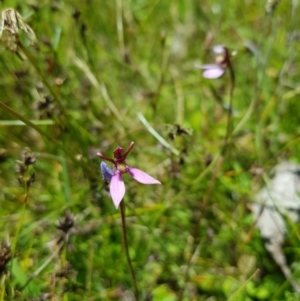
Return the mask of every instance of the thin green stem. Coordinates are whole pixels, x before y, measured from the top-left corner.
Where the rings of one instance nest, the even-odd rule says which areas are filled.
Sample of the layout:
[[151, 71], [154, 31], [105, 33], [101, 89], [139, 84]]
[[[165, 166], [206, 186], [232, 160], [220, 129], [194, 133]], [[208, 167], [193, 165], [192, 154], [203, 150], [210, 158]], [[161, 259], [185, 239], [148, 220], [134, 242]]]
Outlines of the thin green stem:
[[0, 291], [0, 301], [3, 301], [4, 299], [5, 290], [5, 286], [6, 274], [3, 274], [1, 278], [1, 282], [0, 286], [1, 284]]
[[87, 296], [91, 296], [92, 287], [93, 279], [93, 267], [95, 252], [95, 246], [93, 241], [90, 245], [86, 263], [87, 273], [85, 288], [87, 292]]
[[165, 33], [161, 33], [161, 59], [160, 64], [161, 68], [160, 73], [160, 77], [157, 88], [156, 89], [155, 94], [150, 103], [150, 105], [152, 108], [154, 115], [155, 115], [157, 109], [157, 105], [160, 97], [161, 92], [165, 79], [166, 73], [168, 68], [169, 56], [168, 48], [166, 46], [166, 41], [167, 37]]
[[75, 66], [76, 66], [83, 71], [89, 80], [92, 85], [97, 89], [105, 102], [112, 113], [116, 118], [122, 125], [122, 116], [113, 101], [110, 97], [107, 90], [105, 83], [101, 80], [99, 81], [90, 69], [88, 65], [82, 60], [78, 57], [74, 56], [73, 58], [73, 62]]
[[179, 156], [180, 154], [180, 152], [176, 149], [163, 138], [149, 123], [141, 112], [138, 112], [137, 115], [140, 120], [150, 133], [165, 147], [171, 151], [174, 155]]
[[194, 241], [196, 244], [197, 238], [199, 235], [199, 231], [201, 220], [202, 217], [206, 209], [207, 205], [209, 201], [214, 188], [217, 177], [223, 162], [223, 158], [221, 155], [218, 159], [211, 178], [209, 183], [205, 194], [201, 203], [201, 205], [199, 215], [195, 224], [193, 235]]
[[136, 300], [137, 301], [139, 300], [139, 297], [137, 285], [135, 274], [133, 269], [132, 264], [129, 253], [129, 249], [127, 237], [126, 220], [125, 209], [125, 205], [124, 200], [122, 200], [120, 205], [121, 213], [122, 224], [123, 238], [123, 244], [125, 249], [126, 257], [128, 265], [132, 279], [133, 284], [134, 288], [134, 293]]
[[182, 125], [183, 124], [184, 116], [184, 97], [182, 88], [177, 78], [176, 72], [173, 69], [173, 78], [175, 91], [177, 98], [177, 119], [176, 121], [178, 125]]
[[196, 223], [195, 231], [193, 236], [196, 243], [196, 240], [198, 236], [198, 230], [203, 213], [205, 210], [213, 190], [217, 176], [220, 170], [226, 154], [227, 149], [231, 136], [232, 106], [233, 94], [235, 86], [235, 78], [234, 71], [231, 64], [230, 59], [228, 61], [228, 67], [230, 75], [230, 80], [229, 101], [229, 105], [227, 119], [227, 126], [225, 138], [223, 147], [221, 151], [221, 154], [217, 161], [216, 165], [213, 171], [212, 177], [210, 181], [206, 192], [204, 196], [203, 201], [201, 204], [200, 215]]
[[[61, 270], [64, 270], [66, 268], [67, 262], [67, 248], [68, 238], [67, 233], [64, 239], [64, 243], [63, 246], [61, 250], [60, 258], [61, 262]], [[62, 293], [62, 300], [64, 301], [68, 301], [68, 297], [67, 293], [64, 288], [65, 286], [65, 282], [60, 280], [60, 285], [59, 285], [61, 289]]]
[[[189, 261], [185, 270], [184, 277], [184, 284], [185, 284], [189, 281], [189, 271], [192, 265], [196, 262], [200, 252], [201, 244], [202, 246], [202, 242], [201, 240], [193, 253], [192, 253]], [[178, 300], [183, 300], [184, 297], [185, 287], [186, 286], [184, 285], [179, 295]], [[194, 245], [194, 242], [193, 243]]]
[[122, 0], [117, 0], [116, 3], [116, 21], [117, 29], [119, 44], [121, 59], [124, 60], [125, 56], [125, 47], [124, 38], [123, 19], [123, 5]]
[[[227, 126], [226, 133], [222, 150], [219, 158], [218, 159], [208, 186], [202, 202], [200, 207], [199, 214], [196, 221], [193, 233], [192, 234], [194, 241], [194, 246], [196, 252], [197, 248], [195, 245], [197, 243], [197, 239], [199, 235], [199, 229], [202, 217], [206, 209], [207, 205], [209, 201], [214, 188], [217, 177], [223, 163], [232, 133], [231, 129], [232, 117], [232, 106], [233, 94], [235, 86], [235, 78], [234, 71], [231, 64], [230, 59], [228, 61], [228, 67], [230, 75], [230, 80], [229, 101], [229, 105], [227, 119]], [[183, 300], [184, 293], [185, 289], [185, 285], [180, 292], [179, 301]], [[190, 268], [190, 264], [189, 262], [185, 275], [185, 281], [188, 282], [188, 273]]]
[[53, 260], [59, 253], [60, 252], [62, 247], [64, 246], [64, 242], [61, 242], [58, 246], [57, 248], [51, 255], [48, 259], [46, 259], [44, 263], [32, 274], [26, 282], [19, 290], [21, 291], [25, 289], [33, 279], [39, 275]]
[[54, 89], [52, 87], [43, 73], [37, 65], [35, 60], [31, 55], [29, 51], [19, 42], [18, 45], [18, 47], [26, 57], [28, 60], [33, 66], [38, 74], [41, 78], [43, 83], [47, 88], [55, 100], [59, 108], [63, 113], [64, 111], [64, 107], [61, 102], [58, 95]]
[[245, 288], [248, 282], [252, 280], [259, 271], [259, 269], [256, 269], [254, 273], [237, 289], [229, 298], [228, 301], [235, 300], [239, 299], [236, 297], [242, 292], [244, 292], [242, 291], [246, 289]]
[[56, 143], [56, 141], [44, 131], [39, 128], [36, 124], [24, 117], [14, 110], [5, 104], [1, 101], [0, 102], [0, 108], [2, 109], [12, 116], [19, 120], [20, 120], [26, 125], [36, 130], [42, 137], [46, 137], [49, 140], [55, 143]]
[[233, 68], [231, 63], [229, 59], [228, 62], [228, 66], [230, 77], [230, 81], [229, 100], [229, 105], [227, 119], [227, 125], [225, 138], [223, 147], [221, 152], [221, 156], [224, 157], [226, 153], [228, 145], [230, 141], [231, 136], [232, 120], [232, 110], [233, 94], [235, 86], [235, 77]]
[[[25, 185], [25, 195], [22, 208], [20, 220], [17, 226], [16, 234], [14, 240], [12, 247], [12, 254], [11, 258], [14, 258], [16, 252], [17, 246], [17, 244], [21, 228], [23, 225], [24, 221], [25, 211], [27, 203], [28, 197], [28, 188], [26, 182]], [[13, 266], [13, 261], [11, 261], [10, 271], [11, 270], [12, 272]], [[25, 178], [25, 182], [27, 181]]]
[[79, 165], [85, 170], [89, 172], [91, 173], [90, 169], [89, 171], [87, 169], [88, 167], [84, 163], [79, 160], [77, 160], [74, 156], [63, 144], [52, 137], [46, 132], [38, 127], [37, 125], [23, 116], [21, 115], [10, 107], [0, 101], [0, 109], [2, 109], [9, 114], [15, 118], [22, 121], [26, 125], [31, 128], [32, 128], [38, 132], [42, 137], [43, 138], [45, 138], [53, 143], [60, 149], [64, 151], [64, 152], [68, 157], [70, 159], [75, 163], [73, 164]]

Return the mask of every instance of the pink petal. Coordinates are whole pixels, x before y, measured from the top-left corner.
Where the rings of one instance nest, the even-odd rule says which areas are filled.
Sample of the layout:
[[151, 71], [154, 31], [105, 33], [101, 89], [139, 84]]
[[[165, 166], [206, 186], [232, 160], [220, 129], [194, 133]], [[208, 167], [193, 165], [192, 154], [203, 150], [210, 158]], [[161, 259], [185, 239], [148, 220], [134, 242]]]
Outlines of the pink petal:
[[128, 172], [135, 180], [143, 184], [162, 184], [159, 181], [150, 176], [146, 173], [138, 169], [134, 168], [129, 168]]
[[216, 45], [212, 47], [213, 52], [217, 54], [223, 54], [224, 52], [225, 47], [222, 45]]
[[221, 77], [225, 72], [225, 69], [221, 68], [217, 66], [218, 67], [216, 67], [212, 69], [208, 69], [203, 72], [203, 77], [210, 79], [213, 79]]
[[117, 173], [113, 176], [112, 177], [110, 183], [110, 193], [114, 204], [116, 208], [118, 208], [125, 194], [125, 185], [120, 174], [121, 173]]

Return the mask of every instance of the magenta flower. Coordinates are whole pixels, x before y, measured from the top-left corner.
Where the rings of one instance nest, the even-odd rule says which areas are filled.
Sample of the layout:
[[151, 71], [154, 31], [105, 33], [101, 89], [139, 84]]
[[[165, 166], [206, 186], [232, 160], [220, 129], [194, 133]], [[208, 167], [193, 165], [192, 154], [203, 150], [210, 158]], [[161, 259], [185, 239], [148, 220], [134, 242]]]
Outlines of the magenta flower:
[[112, 170], [105, 162], [101, 162], [100, 166], [102, 174], [105, 180], [110, 181], [110, 193], [114, 204], [117, 209], [122, 200], [125, 194], [125, 185], [122, 178], [123, 174], [127, 173], [133, 178], [137, 181], [143, 184], [161, 184], [160, 182], [141, 170], [128, 166], [125, 160], [127, 156], [130, 152], [134, 146], [134, 142], [131, 142], [127, 151], [123, 153], [124, 149], [122, 147], [118, 146], [113, 153], [114, 159], [106, 157], [103, 153], [96, 153], [99, 157], [114, 164], [114, 169]]
[[230, 64], [230, 55], [228, 50], [225, 46], [221, 45], [217, 45], [213, 47], [213, 52], [217, 55], [215, 59], [215, 63], [213, 64], [206, 64], [202, 65], [196, 64], [195, 65], [196, 68], [203, 69], [203, 75], [205, 78], [212, 79], [218, 78], [222, 76], [225, 72], [227, 68]]

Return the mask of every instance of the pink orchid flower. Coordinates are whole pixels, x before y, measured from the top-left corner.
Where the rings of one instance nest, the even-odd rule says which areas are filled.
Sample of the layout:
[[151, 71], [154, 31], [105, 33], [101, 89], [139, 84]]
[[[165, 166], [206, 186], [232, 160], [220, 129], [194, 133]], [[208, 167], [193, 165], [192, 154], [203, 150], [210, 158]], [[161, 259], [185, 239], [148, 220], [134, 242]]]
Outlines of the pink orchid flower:
[[203, 69], [203, 75], [205, 78], [212, 79], [218, 78], [222, 76], [225, 72], [230, 63], [230, 55], [228, 50], [225, 46], [221, 45], [217, 45], [213, 47], [213, 52], [217, 55], [215, 59], [215, 63], [213, 64], [206, 64], [202, 65], [196, 64], [194, 65], [196, 68]]
[[99, 157], [114, 164], [114, 169], [112, 170], [105, 162], [101, 162], [100, 166], [104, 179], [110, 182], [110, 193], [114, 204], [117, 209], [124, 196], [126, 191], [124, 182], [122, 178], [123, 174], [127, 173], [133, 178], [137, 181], [143, 184], [161, 184], [160, 182], [141, 170], [128, 166], [125, 160], [132, 149], [134, 145], [134, 142], [131, 142], [127, 151], [123, 153], [124, 149], [122, 147], [118, 146], [113, 153], [115, 158], [110, 158], [101, 153], [96, 153]]

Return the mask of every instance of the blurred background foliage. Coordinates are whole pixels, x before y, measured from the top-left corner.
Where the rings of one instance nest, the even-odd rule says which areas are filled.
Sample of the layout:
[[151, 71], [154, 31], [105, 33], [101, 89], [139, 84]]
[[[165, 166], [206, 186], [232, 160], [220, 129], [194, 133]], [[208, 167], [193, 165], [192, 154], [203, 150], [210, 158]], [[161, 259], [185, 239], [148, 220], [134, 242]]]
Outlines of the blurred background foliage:
[[[99, 170], [100, 159], [95, 154], [101, 150], [109, 157], [118, 145], [126, 148], [132, 140], [136, 145], [127, 160], [129, 165], [142, 169], [162, 182], [162, 186], [144, 186], [124, 176], [127, 190], [125, 198], [130, 252], [142, 300], [300, 300], [265, 249], [259, 233], [255, 228], [250, 209], [256, 192], [263, 184], [262, 176], [279, 161], [288, 159], [299, 163], [299, 49], [299, 1], [263, 1], [129, 0], [99, 1], [1, 0], [1, 9], [15, 8], [37, 36], [33, 46], [23, 30], [19, 33], [20, 43], [13, 52], [2, 39], [0, 47], [0, 101], [23, 117], [26, 125], [2, 104], [0, 111], [0, 166], [1, 242], [0, 255], [1, 289], [0, 300], [134, 300], [131, 281], [123, 249], [120, 212], [115, 209]], [[217, 80], [206, 80], [194, 65], [213, 62], [212, 45], [221, 44], [236, 52], [232, 59], [236, 80], [233, 98], [232, 132], [228, 150], [221, 165], [219, 160], [226, 132], [230, 82], [228, 74]], [[299, 259], [299, 228], [297, 224], [284, 247], [296, 280], [300, 278]], [[38, 128], [28, 126], [30, 121]]]

